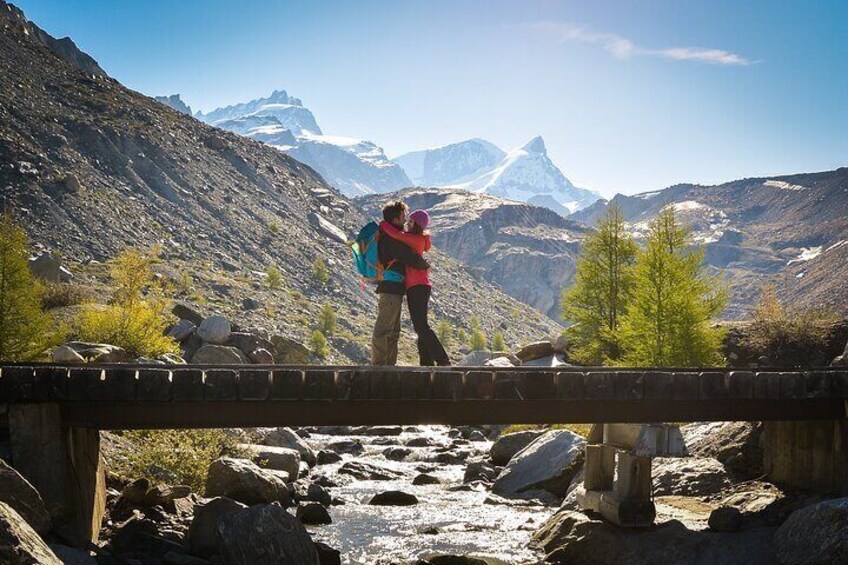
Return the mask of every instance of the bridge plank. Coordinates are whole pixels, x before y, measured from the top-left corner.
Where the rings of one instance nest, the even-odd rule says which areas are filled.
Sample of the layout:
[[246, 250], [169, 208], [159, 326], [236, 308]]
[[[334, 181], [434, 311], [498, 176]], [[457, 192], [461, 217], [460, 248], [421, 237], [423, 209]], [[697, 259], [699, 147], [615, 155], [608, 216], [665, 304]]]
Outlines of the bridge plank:
[[301, 399], [303, 387], [303, 373], [299, 370], [274, 370], [271, 391], [271, 398], [278, 400], [297, 400]]
[[805, 398], [827, 398], [833, 396], [833, 373], [825, 371], [808, 371], [804, 373], [805, 384], [804, 382]]
[[204, 380], [204, 401], [213, 401], [236, 400], [238, 397], [238, 387], [237, 374], [235, 370], [227, 369], [214, 369], [205, 371]]
[[673, 398], [675, 380], [673, 374], [669, 372], [655, 371], [648, 371], [644, 373], [643, 382], [643, 398], [652, 400], [669, 399]]
[[35, 381], [35, 369], [32, 367], [4, 367], [0, 373], [0, 398], [4, 402], [19, 402], [31, 399]]
[[637, 400], [643, 398], [643, 389], [645, 377], [645, 372], [619, 372], [614, 374], [614, 381], [615, 395], [616, 399], [624, 400], [628, 399], [633, 400]]
[[556, 375], [557, 398], [564, 400], [582, 400], [584, 396], [584, 380], [585, 376], [582, 372], [562, 371]]
[[452, 400], [454, 401], [462, 399], [462, 373], [456, 372], [434, 372], [431, 383], [431, 398], [434, 400]]
[[731, 371], [728, 376], [728, 394], [731, 399], [747, 399], [754, 398], [754, 390], [755, 374], [750, 371]]
[[762, 399], [773, 399], [780, 398], [780, 374], [773, 372], [757, 372], [755, 378], [754, 390], [755, 398]]
[[697, 372], [688, 372], [682, 371], [673, 373], [672, 399], [677, 400], [698, 400], [700, 393], [700, 374]]
[[848, 370], [837, 370], [832, 373], [832, 389], [833, 395], [837, 398], [848, 398]]
[[329, 370], [307, 370], [304, 374], [303, 399], [308, 400], [333, 400], [335, 397], [335, 371]]
[[724, 399], [728, 398], [729, 392], [729, 386], [727, 380], [727, 373], [723, 371], [721, 372], [716, 371], [712, 372], [701, 372], [699, 376], [699, 398], [706, 400], [715, 399]]
[[244, 369], [239, 371], [238, 380], [238, 399], [248, 401], [263, 401], [269, 399], [271, 392], [271, 371], [264, 369]]
[[421, 372], [405, 373], [400, 377], [401, 398], [407, 400], [428, 400], [430, 397], [430, 387], [431, 373], [428, 371], [419, 371]]
[[586, 399], [596, 400], [605, 399], [611, 399], [615, 398], [615, 386], [613, 374], [610, 372], [604, 372], [593, 371], [586, 373], [585, 388], [585, 395]]
[[505, 400], [516, 399], [524, 399], [524, 392], [522, 389], [522, 377], [520, 373], [510, 372], [496, 372], [494, 375], [494, 395], [495, 399]]
[[463, 393], [463, 397], [469, 399], [490, 399], [494, 397], [494, 374], [490, 371], [468, 371], [465, 375]]
[[202, 401], [204, 393], [203, 386], [203, 371], [199, 369], [173, 369], [172, 376], [171, 392], [173, 401]]
[[51, 400], [60, 401], [68, 400], [68, 387], [70, 380], [69, 369], [65, 367], [47, 367], [39, 369], [45, 373], [45, 377], [49, 382], [49, 395]]
[[108, 401], [132, 401], [136, 400], [137, 388], [136, 369], [132, 368], [119, 368], [117, 369], [109, 369], [103, 371], [103, 377], [95, 382], [97, 394], [101, 400]]
[[69, 378], [67, 390], [67, 398], [72, 401], [101, 400], [100, 395], [98, 391], [102, 370], [88, 367], [72, 367], [69, 372]]
[[137, 398], [139, 401], [162, 402], [167, 402], [171, 400], [171, 374], [170, 370], [164, 369], [159, 369], [143, 368], [138, 370], [137, 387]]
[[400, 398], [400, 374], [396, 371], [376, 371], [371, 373], [370, 393], [370, 397], [376, 400], [396, 399]]
[[557, 390], [554, 372], [535, 372], [522, 372], [520, 376], [520, 386], [519, 391], [522, 397], [529, 400], [548, 399], [556, 398], [557, 394]]
[[784, 372], [779, 374], [779, 393], [781, 398], [785, 398], [800, 399], [805, 397], [805, 377], [803, 373], [797, 372]]

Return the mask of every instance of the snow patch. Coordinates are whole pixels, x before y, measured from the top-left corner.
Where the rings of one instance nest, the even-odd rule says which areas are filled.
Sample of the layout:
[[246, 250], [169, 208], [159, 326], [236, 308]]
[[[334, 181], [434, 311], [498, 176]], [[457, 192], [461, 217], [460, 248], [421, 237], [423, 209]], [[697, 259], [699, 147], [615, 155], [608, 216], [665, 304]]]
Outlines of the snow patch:
[[822, 246], [815, 247], [808, 247], [802, 248], [801, 252], [796, 259], [790, 260], [786, 265], [791, 265], [794, 263], [804, 262], [809, 261], [818, 257], [822, 252]]
[[763, 186], [765, 186], [777, 188], [785, 190], [800, 191], [809, 190], [809, 188], [801, 185], [797, 185], [788, 183], [784, 181], [774, 180], [768, 180], [763, 183]]

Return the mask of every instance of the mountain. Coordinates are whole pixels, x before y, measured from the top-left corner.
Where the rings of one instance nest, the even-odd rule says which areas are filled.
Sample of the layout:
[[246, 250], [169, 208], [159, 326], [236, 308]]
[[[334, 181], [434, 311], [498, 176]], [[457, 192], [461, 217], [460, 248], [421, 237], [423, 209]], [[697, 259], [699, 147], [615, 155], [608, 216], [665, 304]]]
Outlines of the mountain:
[[[57, 55], [43, 43], [21, 12], [0, 0], [0, 193], [4, 205], [24, 226], [35, 249], [57, 252], [75, 277], [75, 284], [92, 288], [95, 297], [108, 296], [108, 266], [103, 263], [128, 247], [156, 247], [159, 259], [158, 272], [171, 286], [177, 299], [207, 313], [224, 313], [244, 328], [260, 328], [303, 342], [311, 334], [320, 309], [328, 303], [338, 315], [338, 329], [330, 338], [331, 362], [367, 361], [375, 304], [374, 292], [361, 288], [345, 241], [367, 221], [363, 213], [347, 198], [328, 186], [314, 170], [270, 146], [208, 125], [127, 88], [105, 75], [93, 75], [85, 68], [90, 57]], [[434, 265], [434, 315], [469, 329], [471, 313], [476, 314], [488, 333], [501, 329], [510, 343], [524, 342], [557, 333], [561, 326], [505, 294], [447, 255], [436, 253], [431, 258]], [[406, 324], [401, 346], [407, 361], [415, 358], [414, 333]], [[311, 270], [317, 257], [324, 260], [331, 275], [323, 284]], [[269, 288], [266, 273], [274, 265], [282, 273], [282, 288]]]
[[479, 270], [483, 278], [496, 284], [506, 293], [555, 319], [559, 319], [559, 305], [561, 290], [571, 284], [576, 268], [576, 260], [581, 240], [585, 237], [586, 227], [582, 224], [568, 220], [548, 209], [484, 194], [476, 194], [461, 189], [439, 188], [411, 188], [387, 195], [360, 197], [357, 201], [371, 216], [377, 216], [385, 199], [401, 198], [413, 209], [425, 209], [430, 213], [434, 246], [458, 260]]
[[[844, 276], [848, 263], [848, 167], [832, 171], [781, 176], [742, 179], [714, 186], [683, 184], [631, 196], [617, 195], [611, 200], [620, 207], [634, 235], [641, 239], [647, 233], [648, 223], [664, 206], [673, 205], [681, 219], [692, 228], [694, 241], [705, 245], [706, 264], [727, 274], [731, 287], [731, 300], [725, 316], [729, 318], [745, 318], [758, 297], [761, 285], [767, 282], [775, 284], [781, 297], [788, 303], [802, 307], [830, 309], [840, 314], [848, 314], [848, 277]], [[571, 215], [570, 219], [591, 224], [603, 213], [608, 203], [600, 203]]]
[[489, 194], [507, 199], [528, 202], [549, 208], [562, 215], [587, 207], [600, 197], [592, 191], [574, 186], [548, 157], [545, 144], [541, 136], [536, 136], [521, 147], [506, 153], [485, 140], [474, 139], [442, 147], [408, 153], [395, 159], [417, 184], [424, 186], [460, 188], [474, 192]]
[[283, 90], [273, 92], [270, 97], [217, 109], [205, 114], [199, 112], [194, 116], [211, 125], [269, 144], [308, 165], [320, 174], [326, 182], [346, 195], [354, 196], [364, 194], [389, 192], [412, 184], [401, 167], [389, 160], [380, 147], [369, 141], [334, 135], [324, 135], [311, 111], [304, 107], [300, 99], [290, 96]]
[[184, 114], [192, 115], [191, 109], [181, 98], [179, 94], [175, 94], [168, 96], [155, 96], [154, 99]]

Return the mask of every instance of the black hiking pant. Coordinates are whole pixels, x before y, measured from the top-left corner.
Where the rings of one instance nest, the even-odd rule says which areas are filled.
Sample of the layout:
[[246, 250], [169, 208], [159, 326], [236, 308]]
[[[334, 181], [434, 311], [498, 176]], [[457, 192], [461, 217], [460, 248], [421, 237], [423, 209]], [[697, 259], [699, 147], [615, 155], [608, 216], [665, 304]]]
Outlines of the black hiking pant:
[[418, 338], [417, 343], [419, 355], [419, 365], [424, 366], [445, 366], [450, 365], [449, 357], [438, 337], [428, 323], [428, 309], [431, 292], [431, 287], [424, 285], [419, 285], [407, 289], [407, 303], [411, 320]]

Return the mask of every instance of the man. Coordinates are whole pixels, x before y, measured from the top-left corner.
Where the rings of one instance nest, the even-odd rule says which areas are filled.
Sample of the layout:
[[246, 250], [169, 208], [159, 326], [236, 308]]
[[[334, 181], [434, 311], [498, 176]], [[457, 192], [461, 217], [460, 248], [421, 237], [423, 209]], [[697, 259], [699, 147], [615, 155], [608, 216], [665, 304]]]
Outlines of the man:
[[[381, 277], [376, 290], [378, 297], [377, 315], [372, 338], [372, 365], [396, 365], [403, 298], [405, 293], [404, 276], [407, 265], [417, 269], [429, 269], [429, 264], [421, 256], [414, 253], [406, 245], [381, 233], [378, 242], [378, 257], [382, 268], [386, 271], [391, 271], [390, 275]], [[401, 200], [387, 204], [382, 211], [384, 220], [403, 230], [405, 225], [408, 208]]]

